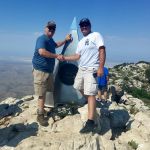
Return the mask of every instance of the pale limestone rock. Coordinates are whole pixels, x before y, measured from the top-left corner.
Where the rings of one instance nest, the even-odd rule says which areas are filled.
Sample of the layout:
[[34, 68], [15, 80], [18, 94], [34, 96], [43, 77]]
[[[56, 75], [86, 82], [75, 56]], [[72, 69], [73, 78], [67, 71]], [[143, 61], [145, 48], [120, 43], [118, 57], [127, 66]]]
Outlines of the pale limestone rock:
[[[109, 139], [105, 138], [105, 136], [101, 136], [99, 137], [100, 139], [100, 150], [115, 150], [115, 146], [113, 145], [115, 145], [114, 142]], [[108, 143], [109, 143], [109, 144], [108, 145]]]
[[14, 104], [15, 103], [17, 99], [15, 98], [10, 97], [1, 102], [1, 104]]
[[135, 64], [141, 68], [149, 66], [148, 65], [144, 63], [137, 63], [139, 64]]
[[34, 96], [33, 95], [29, 95], [24, 97], [20, 100], [26, 101], [29, 101], [34, 99]]
[[78, 109], [79, 112], [81, 116], [81, 120], [84, 122], [88, 121], [87, 120], [88, 112], [88, 105], [86, 105]]
[[[135, 120], [132, 125], [134, 128], [138, 128], [139, 130], [139, 132], [140, 130], [142, 134], [148, 135], [148, 133], [150, 133], [150, 123], [149, 125], [150, 119], [150, 115], [148, 115], [142, 112], [140, 112], [136, 114], [134, 118]], [[134, 122], [139, 122], [135, 124], [139, 124], [136, 126], [134, 124]], [[150, 138], [150, 134], [149, 135]]]
[[137, 150], [149, 150], [150, 148], [150, 143], [146, 142], [148, 143], [139, 144]]
[[68, 116], [64, 118], [58, 122], [56, 122], [56, 125], [55, 132], [64, 132], [68, 133], [66, 132], [73, 133], [78, 133], [80, 129], [81, 129], [83, 124], [80, 118], [80, 114], [79, 116], [78, 114], [73, 116]]
[[[114, 102], [108, 106], [103, 105], [103, 107], [97, 108], [97, 112], [95, 117], [95, 121], [97, 125], [100, 130], [100, 134], [87, 134], [83, 135], [78, 132], [82, 127], [87, 119], [88, 109], [87, 105], [78, 109], [80, 114], [69, 115], [69, 114], [65, 117], [60, 119], [55, 122], [52, 117], [48, 118], [49, 126], [45, 127], [40, 126], [36, 121], [37, 98], [35, 96], [34, 99], [26, 100], [18, 100], [12, 99], [6, 101], [10, 104], [15, 104], [23, 111], [18, 113], [18, 116], [8, 116], [9, 119], [5, 122], [0, 126], [0, 149], [4, 149], [27, 150], [27, 149], [38, 150], [42, 149], [47, 150], [129, 150], [131, 149], [127, 143], [132, 140], [139, 144], [138, 150], [149, 150], [150, 136], [150, 128], [149, 124], [150, 120], [150, 114], [149, 110], [143, 111], [138, 113], [134, 115], [129, 114], [128, 107], [122, 105], [118, 105]], [[136, 107], [142, 110], [145, 106], [138, 99], [130, 98], [129, 101], [135, 101]], [[118, 130], [129, 122], [131, 123], [128, 128], [128, 132], [123, 132], [122, 130]], [[113, 140], [115, 141], [110, 140], [112, 133], [119, 137]]]

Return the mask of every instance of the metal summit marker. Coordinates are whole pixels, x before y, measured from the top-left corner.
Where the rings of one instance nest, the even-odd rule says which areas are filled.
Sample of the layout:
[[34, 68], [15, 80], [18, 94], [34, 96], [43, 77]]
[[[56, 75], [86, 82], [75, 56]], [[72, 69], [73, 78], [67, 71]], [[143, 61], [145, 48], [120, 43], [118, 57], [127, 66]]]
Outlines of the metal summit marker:
[[[77, 61], [72, 61], [66, 62], [68, 61], [60, 62], [56, 60], [56, 63], [54, 71], [54, 93], [50, 92], [47, 92], [46, 97], [45, 105], [51, 107], [55, 107], [53, 106], [58, 104], [73, 103], [84, 103], [85, 100], [84, 99], [78, 90], [74, 89], [73, 86], [75, 77], [78, 70], [78, 66]], [[62, 54], [65, 56], [75, 54], [75, 53], [79, 40], [77, 28], [76, 18], [74, 18], [70, 28], [70, 33], [72, 37], [72, 41], [66, 43], [64, 46], [61, 54]]]

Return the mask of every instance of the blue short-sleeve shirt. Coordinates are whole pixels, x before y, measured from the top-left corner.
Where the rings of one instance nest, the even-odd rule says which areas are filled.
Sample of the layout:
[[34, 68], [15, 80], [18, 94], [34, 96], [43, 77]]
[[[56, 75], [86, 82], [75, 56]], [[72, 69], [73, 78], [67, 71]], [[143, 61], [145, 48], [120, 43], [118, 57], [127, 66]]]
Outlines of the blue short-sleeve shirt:
[[41, 48], [45, 49], [50, 52], [52, 53], [56, 53], [55, 49], [57, 45], [53, 39], [51, 38], [49, 38], [45, 35], [43, 35], [39, 37], [36, 42], [35, 50], [34, 55], [32, 61], [33, 67], [37, 70], [39, 70], [45, 72], [52, 73], [55, 65], [55, 59], [53, 58], [48, 58], [44, 57], [39, 54], [39, 49]]
[[99, 77], [98, 78], [98, 85], [103, 86], [107, 85], [107, 77], [109, 73], [107, 68], [105, 66], [104, 68], [104, 72], [103, 76]]

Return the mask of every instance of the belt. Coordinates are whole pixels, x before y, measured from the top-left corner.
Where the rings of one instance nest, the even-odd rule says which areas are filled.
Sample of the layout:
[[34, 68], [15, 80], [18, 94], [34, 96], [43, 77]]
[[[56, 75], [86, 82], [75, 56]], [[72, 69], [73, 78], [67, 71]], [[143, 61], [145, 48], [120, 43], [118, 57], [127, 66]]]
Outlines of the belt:
[[88, 70], [91, 71], [95, 70], [93, 71], [98, 70], [98, 68], [90, 67], [79, 67], [80, 70], [84, 71]]

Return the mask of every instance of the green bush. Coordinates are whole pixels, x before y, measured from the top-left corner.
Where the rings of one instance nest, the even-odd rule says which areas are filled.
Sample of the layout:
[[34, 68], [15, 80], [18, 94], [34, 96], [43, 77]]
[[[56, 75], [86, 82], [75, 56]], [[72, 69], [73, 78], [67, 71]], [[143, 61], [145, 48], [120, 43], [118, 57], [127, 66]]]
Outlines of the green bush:
[[140, 77], [139, 76], [135, 76], [134, 79], [138, 81], [140, 81]]
[[143, 98], [150, 99], [150, 94], [143, 88], [140, 89], [135, 87], [130, 87], [126, 85], [125, 84], [122, 88], [128, 93], [135, 97], [139, 98]]
[[131, 77], [134, 75], [133, 72], [129, 71], [131, 72], [128, 72], [128, 76]]
[[123, 80], [128, 81], [129, 81], [129, 80], [128, 76], [125, 76]]
[[149, 83], [150, 83], [150, 66], [147, 70], [146, 68], [145, 74], [146, 78], [147, 78]]
[[134, 115], [139, 112], [139, 108], [138, 110], [135, 106], [132, 106], [129, 111], [130, 111], [130, 113]]
[[136, 150], [138, 148], [138, 144], [133, 140], [132, 140], [128, 142], [128, 144], [132, 149]]
[[[122, 86], [122, 90], [123, 89], [128, 93], [132, 95], [134, 97], [136, 97], [140, 99], [149, 107], [150, 107], [150, 94], [142, 88], [140, 89], [139, 89], [135, 87], [130, 87], [125, 84]], [[135, 108], [131, 108], [130, 113], [132, 114], [133, 112], [133, 114], [138, 111], [133, 109]]]

